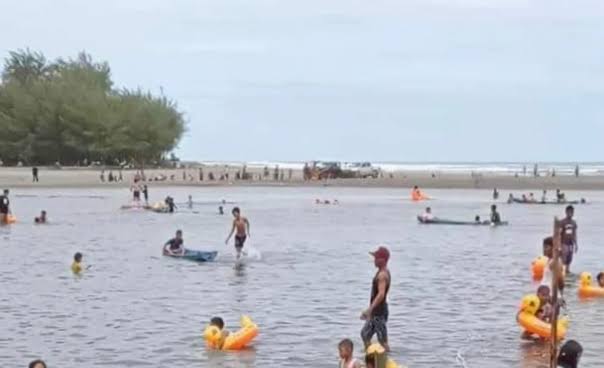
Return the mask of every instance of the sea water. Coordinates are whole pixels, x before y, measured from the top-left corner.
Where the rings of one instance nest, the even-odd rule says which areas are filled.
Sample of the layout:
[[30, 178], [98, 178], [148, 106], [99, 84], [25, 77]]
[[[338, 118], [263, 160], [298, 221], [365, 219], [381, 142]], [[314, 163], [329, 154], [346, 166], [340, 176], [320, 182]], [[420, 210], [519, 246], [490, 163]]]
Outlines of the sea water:
[[[410, 203], [407, 190], [343, 188], [151, 188], [151, 201], [171, 196], [183, 203], [189, 195], [207, 205], [196, 205], [193, 211], [171, 214], [118, 210], [130, 197], [128, 190], [16, 189], [11, 191], [13, 210], [21, 222], [11, 227], [0, 227], [0, 367], [22, 367], [35, 358], [43, 357], [51, 367], [71, 368], [82, 367], [334, 367], [337, 363], [337, 342], [346, 337], [353, 339], [358, 356], [360, 351], [361, 311], [368, 307], [371, 282], [375, 269], [368, 252], [385, 243], [391, 251], [390, 319], [388, 323], [392, 356], [399, 362], [417, 368], [451, 367], [546, 368], [548, 346], [521, 341], [515, 318], [521, 298], [537, 288], [531, 281], [530, 263], [540, 252], [542, 238], [552, 233], [553, 217], [563, 214], [563, 206], [499, 205], [503, 219], [511, 222], [506, 228], [419, 225], [414, 217], [430, 204], [436, 216], [461, 220], [488, 215], [491, 191], [459, 190], [435, 190], [427, 193], [437, 199], [426, 203]], [[604, 300], [578, 301], [573, 278], [566, 291], [571, 323], [568, 337], [579, 340], [585, 348], [581, 368], [601, 367]], [[568, 193], [569, 197], [587, 197], [591, 204], [576, 207], [580, 247], [573, 270], [596, 273], [604, 268], [603, 228], [604, 194], [597, 192]], [[223, 316], [229, 330], [236, 330], [241, 314], [249, 314], [260, 327], [260, 334], [249, 351], [228, 353], [207, 351], [200, 334], [212, 316]], [[235, 202], [250, 221], [252, 236], [245, 245], [258, 250], [262, 257], [234, 270], [234, 244], [223, 244], [233, 224], [231, 215], [217, 215], [215, 203], [223, 199]], [[183, 229], [186, 248], [219, 251], [217, 262], [203, 264], [161, 256], [161, 247], [179, 229]], [[84, 264], [93, 266], [79, 277], [73, 277], [69, 268], [75, 251], [84, 253]], [[35, 225], [32, 219], [43, 209], [48, 210], [49, 225]], [[339, 199], [340, 205], [314, 205], [316, 197]]]

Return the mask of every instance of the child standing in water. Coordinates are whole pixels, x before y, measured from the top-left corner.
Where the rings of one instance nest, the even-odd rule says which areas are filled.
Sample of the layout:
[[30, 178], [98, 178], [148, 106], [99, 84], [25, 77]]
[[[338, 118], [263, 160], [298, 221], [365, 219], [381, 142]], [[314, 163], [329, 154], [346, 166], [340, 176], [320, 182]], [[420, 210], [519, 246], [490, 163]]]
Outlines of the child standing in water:
[[339, 368], [359, 368], [362, 366], [360, 362], [353, 357], [353, 342], [349, 339], [343, 339], [338, 345], [340, 359]]
[[550, 288], [545, 285], [540, 285], [537, 290], [537, 295], [540, 301], [540, 306], [536, 316], [541, 320], [549, 323], [551, 320], [553, 309], [551, 302], [551, 297]]
[[250, 223], [246, 217], [241, 216], [239, 207], [235, 207], [232, 211], [234, 218], [231, 231], [225, 242], [226, 245], [235, 232], [235, 248], [237, 253], [236, 258], [239, 259], [245, 242], [248, 236], [250, 236]]

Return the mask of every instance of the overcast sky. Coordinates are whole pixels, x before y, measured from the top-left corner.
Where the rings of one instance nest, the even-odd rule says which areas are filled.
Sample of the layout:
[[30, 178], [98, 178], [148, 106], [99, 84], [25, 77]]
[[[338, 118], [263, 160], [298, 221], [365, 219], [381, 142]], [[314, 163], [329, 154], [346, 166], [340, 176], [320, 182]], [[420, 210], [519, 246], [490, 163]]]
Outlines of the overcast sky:
[[117, 86], [140, 87], [175, 98], [185, 114], [190, 126], [176, 153], [184, 158], [203, 160], [293, 160], [324, 159], [394, 161], [604, 161], [604, 0], [529, 0], [305, 0], [297, 1], [275, 0], [45, 0], [1, 1], [0, 56], [5, 57], [9, 50], [28, 47], [44, 52], [48, 57], [73, 56], [82, 49], [90, 52], [95, 59], [109, 61]]

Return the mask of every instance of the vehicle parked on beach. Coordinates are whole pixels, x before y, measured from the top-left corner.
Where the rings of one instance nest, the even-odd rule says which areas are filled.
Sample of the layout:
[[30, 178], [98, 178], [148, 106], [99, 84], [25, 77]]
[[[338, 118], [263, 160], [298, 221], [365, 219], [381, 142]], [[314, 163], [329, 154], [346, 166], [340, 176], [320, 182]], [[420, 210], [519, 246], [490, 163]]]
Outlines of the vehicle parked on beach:
[[345, 163], [342, 165], [344, 177], [369, 178], [378, 178], [380, 171], [379, 169], [375, 167], [369, 162], [356, 162], [352, 163]]

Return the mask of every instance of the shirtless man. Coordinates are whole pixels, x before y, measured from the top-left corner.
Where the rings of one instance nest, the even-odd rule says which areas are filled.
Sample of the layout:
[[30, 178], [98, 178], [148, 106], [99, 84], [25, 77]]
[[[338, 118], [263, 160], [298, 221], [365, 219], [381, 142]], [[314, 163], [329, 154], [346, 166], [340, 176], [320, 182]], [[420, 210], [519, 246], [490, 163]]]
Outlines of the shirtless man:
[[565, 267], [566, 272], [570, 274], [570, 266], [572, 262], [574, 253], [577, 253], [578, 249], [577, 236], [577, 224], [573, 218], [574, 214], [574, 207], [569, 205], [566, 209], [566, 217], [560, 221], [562, 250], [561, 254], [563, 263]]
[[241, 255], [242, 249], [246, 240], [250, 235], [250, 223], [246, 217], [241, 216], [239, 207], [235, 207], [232, 211], [234, 218], [232, 227], [231, 231], [226, 240], [224, 244], [227, 244], [234, 233], [235, 233], [235, 248], [237, 253], [236, 258], [239, 259]]
[[133, 201], [137, 203], [141, 202], [140, 201], [140, 194], [142, 190], [141, 184], [140, 184], [138, 179], [136, 178], [135, 178], [133, 183], [130, 188], [133, 194]]

